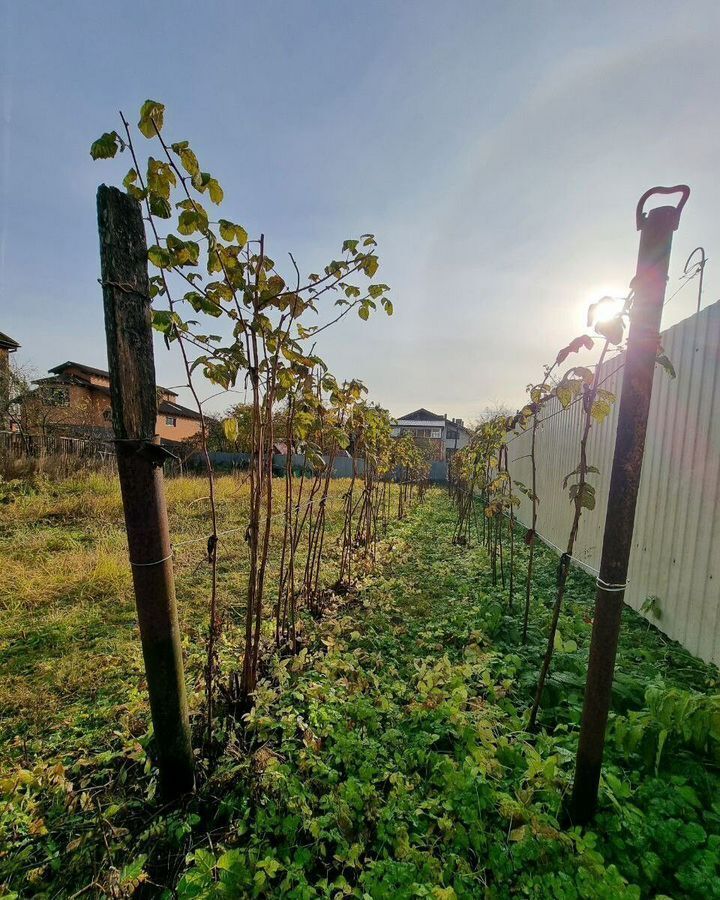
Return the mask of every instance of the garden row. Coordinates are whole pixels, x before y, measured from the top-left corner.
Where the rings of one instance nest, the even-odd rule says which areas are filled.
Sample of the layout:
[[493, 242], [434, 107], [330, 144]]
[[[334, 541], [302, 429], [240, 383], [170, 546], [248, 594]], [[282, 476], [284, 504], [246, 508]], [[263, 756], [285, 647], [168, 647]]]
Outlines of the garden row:
[[[720, 896], [720, 811], [718, 675], [629, 610], [620, 646], [600, 806], [592, 831], [561, 827], [561, 810], [571, 784], [592, 618], [592, 579], [573, 569], [568, 581], [553, 672], [544, 693], [542, 729], [527, 731], [527, 715], [554, 602], [557, 559], [539, 544], [534, 551], [534, 596], [525, 637], [483, 543], [461, 546], [452, 542], [453, 506], [436, 488], [377, 544], [375, 566], [362, 561], [355, 592], [334, 600], [319, 619], [301, 611], [298, 655], [269, 657], [256, 691], [254, 706], [243, 721], [223, 719], [224, 739], [211, 762], [198, 757], [199, 789], [175, 807], [159, 802], [130, 581], [126, 570], [119, 492], [110, 480], [95, 478], [52, 486], [44, 484], [2, 508], [3, 545], [16, 587], [6, 587], [3, 668], [4, 758], [0, 786], [0, 884], [21, 896], [131, 896], [134, 892], [188, 898], [255, 896], [320, 897], [561, 897]], [[211, 572], [200, 548], [177, 546], [179, 598], [193, 718], [202, 723], [205, 603]], [[177, 541], [190, 540], [200, 520], [203, 485], [199, 479], [176, 479], [169, 486], [170, 518]], [[247, 486], [227, 477], [217, 483], [223, 526], [243, 522], [249, 498]], [[328, 501], [329, 576], [340, 559], [345, 482]], [[235, 658], [245, 609], [230, 609], [219, 652], [225, 666]], [[219, 568], [219, 587], [230, 594], [238, 582], [238, 559], [224, 559]], [[527, 565], [529, 550], [517, 531], [515, 563], [518, 573]], [[276, 589], [279, 559], [272, 557], [270, 583]], [[30, 556], [43, 561], [33, 573], [24, 565]], [[247, 553], [240, 538], [233, 551]]]

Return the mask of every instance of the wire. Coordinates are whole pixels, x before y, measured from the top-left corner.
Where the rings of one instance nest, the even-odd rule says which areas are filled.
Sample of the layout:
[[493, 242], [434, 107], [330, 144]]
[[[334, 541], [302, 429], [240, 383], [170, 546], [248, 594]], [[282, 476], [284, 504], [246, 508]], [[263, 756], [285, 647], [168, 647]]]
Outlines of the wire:
[[[567, 411], [571, 407], [584, 399], [584, 395], [580, 395], [564, 407], [559, 409], [543, 418], [538, 420], [538, 425], [541, 425], [558, 415]], [[623, 368], [626, 363], [623, 362], [598, 383], [596, 388], [598, 388]], [[506, 442], [506, 445], [530, 432], [526, 430], [516, 434]]]
[[685, 287], [686, 287], [699, 272], [701, 270], [697, 269], [691, 274], [689, 275], [682, 276], [681, 279], [683, 283], [664, 301], [663, 308]]
[[[326, 505], [326, 498], [322, 497], [320, 499], [312, 498], [305, 503], [300, 505], [293, 505], [293, 512], [298, 513], [302, 510], [314, 504], [321, 506]], [[173, 550], [177, 547], [201, 542], [206, 543], [211, 535], [171, 543]], [[215, 532], [214, 536], [217, 538], [240, 532], [247, 532], [249, 525], [245, 525], [236, 528]], [[286, 509], [270, 516], [270, 520], [286, 516]]]
[[[569, 554], [538, 532], [536, 532], [538, 538], [546, 545], [572, 561], [589, 575], [599, 576], [599, 570], [595, 569], [587, 563]], [[604, 581], [601, 586], [608, 590], [620, 590], [622, 586], [616, 585], [611, 585], [606, 588]], [[466, 494], [471, 494], [472, 492], [458, 486], [456, 489]], [[473, 500], [482, 500], [481, 496], [473, 493]], [[502, 515], [509, 519], [507, 513], [503, 512]]]
[[143, 563], [135, 562], [130, 559], [130, 565], [134, 567], [149, 567], [159, 565], [164, 562], [170, 559], [173, 556], [172, 549], [170, 554], [163, 558], [152, 562]]
[[570, 560], [575, 563], [589, 574], [599, 576], [599, 570], [595, 569], [587, 563], [569, 554], [568, 554], [541, 534], [537, 533], [537, 535], [542, 542]]

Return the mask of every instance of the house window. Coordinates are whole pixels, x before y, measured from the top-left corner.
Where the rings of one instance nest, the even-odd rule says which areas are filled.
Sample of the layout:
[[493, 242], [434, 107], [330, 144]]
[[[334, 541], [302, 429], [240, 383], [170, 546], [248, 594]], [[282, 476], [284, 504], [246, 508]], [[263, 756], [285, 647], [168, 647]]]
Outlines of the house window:
[[68, 407], [70, 403], [69, 389], [66, 387], [45, 387], [41, 394], [43, 406]]
[[111, 408], [108, 408], [103, 411], [103, 418], [106, 422], [110, 420], [112, 415]]
[[165, 422], [166, 426], [172, 427], [176, 427], [177, 423], [177, 419], [174, 417], [170, 416], [166, 416], [165, 418]]
[[432, 429], [431, 432], [431, 437], [436, 439], [441, 437], [441, 429]]

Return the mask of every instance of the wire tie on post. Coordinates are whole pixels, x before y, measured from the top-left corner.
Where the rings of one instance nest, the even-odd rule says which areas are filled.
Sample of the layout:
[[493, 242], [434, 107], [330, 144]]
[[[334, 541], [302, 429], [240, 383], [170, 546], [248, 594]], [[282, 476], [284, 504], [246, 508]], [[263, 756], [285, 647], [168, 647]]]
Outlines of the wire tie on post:
[[624, 584], [616, 584], [605, 582], [598, 576], [596, 579], [596, 586], [607, 592], [621, 592], [625, 591], [630, 581], [628, 581]]
[[130, 560], [130, 565], [134, 567], [149, 567], [158, 565], [170, 559], [173, 554], [172, 549], [169, 555], [159, 560], [152, 562], [144, 563], [140, 563]]

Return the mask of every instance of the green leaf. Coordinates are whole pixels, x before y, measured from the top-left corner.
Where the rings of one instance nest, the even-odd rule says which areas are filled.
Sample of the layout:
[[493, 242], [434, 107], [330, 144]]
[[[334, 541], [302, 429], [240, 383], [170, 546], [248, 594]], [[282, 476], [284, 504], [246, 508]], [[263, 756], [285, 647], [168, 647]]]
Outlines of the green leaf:
[[172, 259], [171, 254], [168, 250], [157, 245], [153, 245], [148, 250], [148, 258], [151, 263], [159, 268], [170, 268], [172, 265]]
[[266, 872], [269, 878], [274, 878], [275, 876], [283, 867], [279, 860], [272, 857], [267, 857], [257, 863], [257, 868], [262, 869]]
[[180, 326], [182, 322], [179, 316], [169, 310], [152, 310], [152, 327], [156, 330], [164, 334], [166, 338], [170, 338], [174, 336], [175, 330], [175, 326]]
[[224, 219], [219, 219], [219, 229], [222, 239], [229, 242], [236, 241], [241, 248], [247, 243], [248, 237], [247, 231], [241, 226]]
[[171, 262], [173, 266], [193, 265], [197, 265], [199, 257], [199, 245], [192, 241], [183, 241], [179, 239], [173, 234], [169, 234], [167, 238], [167, 248], [172, 256]]
[[362, 266], [361, 266], [365, 274], [370, 278], [374, 277], [379, 267], [379, 261], [377, 257], [373, 255], [368, 255], [363, 261]]
[[177, 177], [171, 166], [166, 162], [149, 157], [148, 162], [146, 184], [149, 192], [169, 200], [171, 192], [171, 188], [177, 185]]
[[190, 303], [195, 312], [203, 312], [216, 318], [222, 315], [223, 310], [221, 306], [210, 298], [196, 291], [189, 291], [184, 295], [183, 299]]
[[183, 235], [187, 236], [197, 232], [204, 234], [207, 232], [209, 225], [207, 213], [200, 205], [186, 201], [189, 205], [180, 214], [178, 221], [178, 231]]
[[123, 185], [126, 189], [127, 193], [135, 199], [139, 201], [143, 200], [146, 196], [146, 192], [136, 185], [138, 178], [138, 172], [132, 167], [128, 172], [123, 181]]
[[162, 131], [165, 106], [157, 101], [150, 100], [146, 100], [141, 109], [138, 128], [146, 138], [151, 138], [155, 136], [156, 132]]
[[575, 484], [570, 486], [569, 493], [571, 501], [579, 501], [581, 507], [591, 510], [595, 509], [595, 488], [586, 482], [581, 484]]
[[359, 306], [358, 310], [358, 314], [360, 318], [364, 320], [368, 320], [369, 316], [369, 310], [368, 306], [363, 303], [363, 304]]
[[149, 204], [152, 215], [165, 219], [171, 218], [172, 213], [171, 207], [168, 200], [156, 194], [152, 194], [149, 199]]
[[233, 223], [228, 220], [220, 219], [218, 224], [221, 238], [226, 241], [230, 242], [234, 240], [235, 234], [235, 227]]
[[664, 353], [660, 352], [656, 358], [656, 363], [661, 365], [670, 378], [676, 378], [676, 371], [672, 363], [668, 357]]
[[90, 150], [91, 157], [96, 160], [99, 159], [113, 158], [116, 156], [118, 149], [123, 149], [124, 145], [116, 131], [113, 131], [108, 133], [104, 133], [101, 137], [92, 143]]

